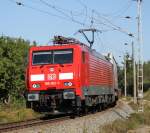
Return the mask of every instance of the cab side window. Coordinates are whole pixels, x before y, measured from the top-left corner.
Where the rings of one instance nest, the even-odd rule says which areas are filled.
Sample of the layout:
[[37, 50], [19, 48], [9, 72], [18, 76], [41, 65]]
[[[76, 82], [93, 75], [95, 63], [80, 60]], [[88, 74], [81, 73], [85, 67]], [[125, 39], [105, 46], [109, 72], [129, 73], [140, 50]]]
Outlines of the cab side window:
[[82, 62], [85, 63], [85, 52], [83, 50], [82, 55]]

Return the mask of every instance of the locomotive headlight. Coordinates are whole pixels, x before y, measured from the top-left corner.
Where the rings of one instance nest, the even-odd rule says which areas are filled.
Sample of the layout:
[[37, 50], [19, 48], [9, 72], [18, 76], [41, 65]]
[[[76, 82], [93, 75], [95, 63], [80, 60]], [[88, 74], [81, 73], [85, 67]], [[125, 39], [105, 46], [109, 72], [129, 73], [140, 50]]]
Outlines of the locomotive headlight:
[[71, 82], [64, 82], [64, 86], [72, 86], [74, 84]]
[[40, 88], [40, 85], [38, 84], [33, 84], [32, 87], [35, 88]]

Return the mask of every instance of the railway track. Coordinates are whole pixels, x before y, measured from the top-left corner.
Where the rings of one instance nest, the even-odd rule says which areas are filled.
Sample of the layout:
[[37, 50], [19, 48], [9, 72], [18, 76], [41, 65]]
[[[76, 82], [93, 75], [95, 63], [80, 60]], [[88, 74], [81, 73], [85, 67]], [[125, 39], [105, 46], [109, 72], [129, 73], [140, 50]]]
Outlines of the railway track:
[[40, 118], [28, 120], [19, 122], [8, 123], [4, 124], [0, 124], [0, 133], [8, 132], [9, 131], [21, 129], [35, 126], [40, 125], [42, 125], [50, 123], [54, 123], [62, 121], [69, 119], [71, 118], [68, 116], [62, 116], [58, 118], [48, 118], [50, 119], [46, 118], [48, 119], [42, 118]]
[[[43, 117], [29, 120], [18, 122], [8, 123], [4, 124], [0, 124], [0, 133], [8, 132], [9, 131], [21, 129], [35, 126], [40, 125], [49, 124], [59, 122], [70, 119], [70, 116], [59, 115], [57, 116], [47, 117]], [[116, 106], [115, 107], [116, 108], [120, 108], [121, 105], [122, 107], [121, 102], [118, 102]], [[107, 110], [112, 110], [114, 107], [113, 108], [109, 108], [105, 110], [100, 110], [102, 111], [101, 114], [102, 114]], [[86, 115], [91, 115], [94, 113], [90, 112]], [[97, 113], [96, 111], [95, 113]]]

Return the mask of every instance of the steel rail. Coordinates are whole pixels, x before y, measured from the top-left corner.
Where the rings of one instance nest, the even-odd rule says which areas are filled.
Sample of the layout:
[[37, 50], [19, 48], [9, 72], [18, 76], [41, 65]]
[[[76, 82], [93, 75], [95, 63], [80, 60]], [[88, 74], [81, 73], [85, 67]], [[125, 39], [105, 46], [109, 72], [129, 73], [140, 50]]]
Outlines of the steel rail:
[[45, 120], [41, 118], [33, 119], [24, 121], [9, 123], [4, 124], [0, 124], [0, 133], [9, 132], [7, 131], [17, 130], [21, 129], [35, 126], [40, 125], [52, 123], [55, 123], [60, 122], [71, 118], [68, 116], [63, 116], [65, 117], [55, 118], [50, 118]]

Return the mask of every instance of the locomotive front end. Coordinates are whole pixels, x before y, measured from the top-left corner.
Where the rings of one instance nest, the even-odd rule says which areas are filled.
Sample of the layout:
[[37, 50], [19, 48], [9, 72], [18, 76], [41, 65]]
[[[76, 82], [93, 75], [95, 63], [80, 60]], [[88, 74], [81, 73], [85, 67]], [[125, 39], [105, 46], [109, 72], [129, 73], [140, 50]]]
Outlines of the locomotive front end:
[[33, 47], [30, 49], [29, 64], [27, 70], [27, 87], [28, 89], [26, 97], [27, 101], [27, 107], [31, 108], [36, 111], [39, 112], [68, 112], [72, 110], [73, 106], [75, 106], [75, 102], [76, 92], [77, 85], [75, 83], [77, 79], [76, 69], [74, 61], [74, 55], [75, 51], [73, 47], [57, 46], [43, 46], [39, 47]]

